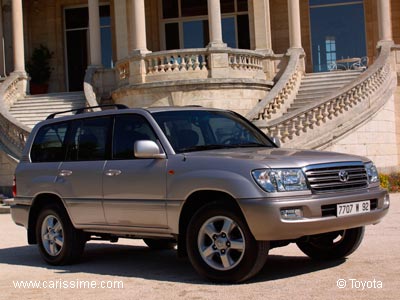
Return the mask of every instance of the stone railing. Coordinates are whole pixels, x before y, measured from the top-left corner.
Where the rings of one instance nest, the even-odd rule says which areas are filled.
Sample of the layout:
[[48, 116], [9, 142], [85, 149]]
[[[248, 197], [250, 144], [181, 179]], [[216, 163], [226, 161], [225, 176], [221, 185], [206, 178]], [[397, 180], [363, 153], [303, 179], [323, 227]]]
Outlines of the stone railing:
[[179, 80], [217, 78], [234, 78], [257, 79], [265, 80], [265, 76], [263, 68], [263, 61], [268, 58], [263, 54], [259, 53], [255, 51], [226, 48], [198, 48], [194, 49], [183, 49], [155, 52], [145, 53], [133, 55], [128, 59], [124, 59], [117, 62], [116, 69], [116, 76], [118, 88], [131, 84], [135, 84]]
[[311, 104], [298, 111], [294, 111], [260, 126], [267, 133], [271, 136], [277, 137], [288, 147], [311, 148], [323, 148], [334, 140], [340, 137], [349, 130], [356, 127], [376, 113], [388, 100], [393, 93], [393, 89], [396, 85], [396, 76], [391, 64], [391, 51], [392, 43], [382, 43], [380, 49], [380, 53], [374, 64], [371, 66], [354, 81], [340, 90], [334, 95]]
[[5, 151], [15, 159], [19, 159], [28, 137], [31, 130], [30, 128], [20, 122], [8, 112], [12, 104], [20, 97], [25, 96], [26, 87], [28, 79], [26, 75], [12, 74], [0, 85], [0, 141]]
[[232, 69], [237, 70], [245, 71], [247, 70], [252, 71], [263, 70], [263, 61], [265, 57], [264, 55], [256, 53], [253, 51], [240, 50], [236, 50], [229, 53], [228, 54], [229, 65]]
[[180, 50], [166, 51], [150, 53], [145, 55], [146, 82], [151, 82], [161, 80], [172, 80], [187, 79], [189, 75], [191, 78], [208, 78], [209, 61], [209, 57], [206, 49], [182, 49]]
[[303, 72], [302, 69], [301, 60], [304, 53], [302, 49], [292, 49], [287, 67], [277, 82], [265, 98], [260, 101], [246, 116], [246, 118], [252, 121], [259, 126], [265, 126], [266, 120], [279, 117], [280, 117], [287, 106], [288, 108], [294, 100], [299, 88]]

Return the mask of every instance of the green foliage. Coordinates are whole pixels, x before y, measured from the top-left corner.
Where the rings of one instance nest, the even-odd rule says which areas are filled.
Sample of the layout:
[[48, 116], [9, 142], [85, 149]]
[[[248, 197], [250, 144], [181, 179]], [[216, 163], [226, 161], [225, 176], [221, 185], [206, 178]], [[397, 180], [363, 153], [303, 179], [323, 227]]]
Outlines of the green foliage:
[[381, 187], [382, 187], [386, 189], [390, 192], [400, 192], [400, 173], [393, 173], [391, 174], [379, 174], [380, 183]]
[[27, 64], [26, 68], [31, 78], [31, 82], [37, 84], [44, 84], [48, 83], [51, 73], [50, 60], [53, 55], [53, 51], [51, 53], [47, 47], [41, 44], [39, 47], [34, 49], [30, 60]]

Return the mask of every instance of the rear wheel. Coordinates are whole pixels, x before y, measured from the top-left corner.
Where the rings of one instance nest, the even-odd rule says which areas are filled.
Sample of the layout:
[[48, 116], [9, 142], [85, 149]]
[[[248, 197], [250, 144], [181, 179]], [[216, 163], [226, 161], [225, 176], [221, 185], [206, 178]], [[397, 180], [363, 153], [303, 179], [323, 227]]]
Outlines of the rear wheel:
[[194, 215], [189, 224], [187, 232], [187, 247], [189, 259], [197, 272], [211, 280], [217, 282], [242, 282], [257, 274], [261, 270], [265, 263], [268, 255], [269, 243], [264, 241], [260, 242], [255, 240], [243, 218], [236, 212], [220, 205], [211, 204], [203, 207]]
[[311, 258], [321, 260], [330, 260], [343, 258], [353, 253], [359, 246], [363, 238], [364, 234], [365, 227], [360, 227], [356, 228], [322, 234], [310, 236], [308, 242], [296, 242], [301, 251], [307, 255]]
[[178, 243], [174, 240], [170, 239], [151, 239], [147, 238], [142, 240], [146, 243], [146, 245], [152, 249], [157, 250], [170, 250], [174, 249], [177, 244]]
[[65, 211], [59, 205], [52, 205], [44, 208], [39, 214], [36, 226], [36, 234], [39, 250], [43, 258], [48, 264], [55, 265], [64, 265], [72, 263], [79, 259], [83, 251], [86, 241], [83, 233], [79, 230], [75, 229]]

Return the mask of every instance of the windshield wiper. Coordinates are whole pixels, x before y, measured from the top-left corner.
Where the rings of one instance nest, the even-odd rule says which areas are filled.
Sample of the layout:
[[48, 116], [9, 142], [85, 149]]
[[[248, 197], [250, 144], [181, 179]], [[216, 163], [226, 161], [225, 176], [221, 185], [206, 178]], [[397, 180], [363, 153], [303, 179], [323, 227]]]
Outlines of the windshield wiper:
[[260, 143], [244, 143], [242, 144], [233, 145], [240, 148], [253, 147], [273, 147], [273, 146]]
[[274, 146], [271, 146], [259, 143], [245, 143], [241, 144], [218, 144], [202, 145], [190, 147], [178, 150], [181, 152], [203, 151], [207, 150], [220, 149], [244, 148], [257, 147], [268, 147], [270, 148]]
[[209, 145], [202, 145], [179, 149], [180, 152], [184, 152], [201, 151], [208, 150], [219, 149], [236, 148], [237, 146], [238, 145], [233, 145], [215, 144], [211, 144]]

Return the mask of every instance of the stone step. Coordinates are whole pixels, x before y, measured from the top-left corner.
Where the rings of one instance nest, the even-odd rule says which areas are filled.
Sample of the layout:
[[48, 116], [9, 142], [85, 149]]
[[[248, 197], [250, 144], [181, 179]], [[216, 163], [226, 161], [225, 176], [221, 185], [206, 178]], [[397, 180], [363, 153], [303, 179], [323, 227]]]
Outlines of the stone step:
[[339, 77], [354, 76], [358, 76], [363, 72], [361, 71], [353, 70], [350, 70], [346, 71], [339, 71], [325, 72], [311, 73], [307, 73], [305, 74], [305, 78], [322, 78], [326, 77], [331, 78]]
[[297, 95], [295, 101], [299, 100], [319, 98], [323, 97], [328, 96], [334, 92], [336, 90], [325, 90], [323, 91], [318, 91], [309, 93], [308, 91], [306, 94], [306, 92], [298, 94]]
[[332, 90], [340, 88], [344, 86], [345, 85], [341, 84], [332, 83], [331, 85], [321, 86], [307, 86], [305, 87], [301, 85], [299, 89], [299, 93], [302, 92], [308, 91], [312, 91], [327, 90], [327, 89]]
[[[330, 87], [332, 83], [333, 80], [336, 85], [340, 85], [344, 86], [354, 80], [342, 79], [334, 79], [336, 80], [331, 79], [330, 80], [322, 81], [323, 82], [317, 81], [305, 81], [301, 82], [301, 88], [308, 87]], [[355, 78], [357, 78], [356, 76]]]
[[27, 95], [25, 99], [28, 98], [34, 99], [45, 98], [59, 98], [63, 99], [64, 98], [68, 98], [79, 97], [84, 98], [84, 93], [82, 92], [63, 92], [61, 93], [51, 93], [45, 94], [31, 95]]
[[81, 102], [71, 103], [53, 103], [51, 102], [39, 104], [25, 104], [13, 105], [10, 111], [19, 110], [26, 110], [26, 109], [39, 111], [45, 108], [57, 109], [61, 108], [61, 109], [70, 107], [74, 107], [79, 108], [86, 105], [84, 101]]
[[[74, 92], [72, 93], [63, 93], [51, 94], [35, 95], [20, 99], [10, 108], [10, 113], [21, 122], [29, 127], [33, 127], [39, 122], [46, 119], [51, 114], [58, 112], [81, 108], [85, 106], [86, 102], [83, 92]], [[62, 115], [71, 115], [74, 113], [70, 112]]]
[[35, 99], [29, 98], [24, 98], [26, 99], [21, 99], [16, 102], [15, 105], [20, 104], [33, 103], [31, 104], [48, 103], [54, 103], [52, 104], [59, 103], [68, 103], [81, 102], [86, 100], [83, 98], [66, 98], [62, 99], [54, 98], [46, 98], [48, 99], [42, 98], [33, 98]]

